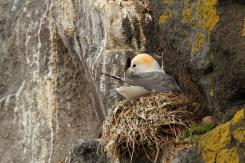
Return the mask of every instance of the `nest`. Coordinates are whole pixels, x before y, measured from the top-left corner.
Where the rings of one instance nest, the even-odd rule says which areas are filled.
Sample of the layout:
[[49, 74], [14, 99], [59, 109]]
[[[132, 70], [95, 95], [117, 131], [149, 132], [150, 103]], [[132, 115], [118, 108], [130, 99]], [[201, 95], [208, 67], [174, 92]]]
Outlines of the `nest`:
[[101, 139], [101, 144], [107, 154], [111, 158], [121, 158], [130, 156], [132, 162], [133, 155], [143, 150], [145, 155], [154, 163], [158, 159], [159, 153], [162, 149], [166, 150], [175, 147], [184, 143], [183, 135], [186, 130], [196, 119], [195, 110], [197, 106], [192, 104], [184, 95], [177, 95], [170, 93], [158, 93], [128, 101], [121, 101], [111, 108], [103, 125], [103, 131]]

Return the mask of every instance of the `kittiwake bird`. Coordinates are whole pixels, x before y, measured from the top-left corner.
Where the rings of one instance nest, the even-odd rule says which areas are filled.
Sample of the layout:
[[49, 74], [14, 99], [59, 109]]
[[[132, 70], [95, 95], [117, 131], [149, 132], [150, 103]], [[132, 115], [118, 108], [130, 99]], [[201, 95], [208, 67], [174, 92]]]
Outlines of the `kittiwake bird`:
[[151, 93], [163, 92], [167, 92], [180, 93], [180, 88], [174, 78], [166, 73], [159, 65], [158, 63], [151, 55], [147, 54], [137, 54], [131, 61], [127, 68], [125, 78], [123, 77], [112, 76], [107, 74], [103, 74], [117, 79], [123, 81], [129, 85], [130, 86], [122, 86], [118, 88], [115, 89], [117, 92], [128, 100], [132, 99]]

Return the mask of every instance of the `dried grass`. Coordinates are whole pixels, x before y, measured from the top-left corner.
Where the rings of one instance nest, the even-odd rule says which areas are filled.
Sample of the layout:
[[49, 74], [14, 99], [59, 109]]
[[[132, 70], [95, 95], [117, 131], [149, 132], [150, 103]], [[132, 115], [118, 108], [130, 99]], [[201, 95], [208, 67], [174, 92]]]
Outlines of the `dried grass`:
[[192, 104], [184, 95], [177, 95], [170, 93], [158, 93], [132, 100], [119, 102], [111, 108], [103, 125], [103, 131], [101, 141], [102, 146], [110, 158], [121, 158], [129, 155], [132, 159], [134, 154], [143, 149], [148, 158], [154, 162], [158, 159], [159, 153], [162, 149], [169, 151], [175, 146], [183, 146], [184, 143], [183, 138], [183, 134], [185, 131], [196, 118], [193, 109], [197, 108], [197, 106]]

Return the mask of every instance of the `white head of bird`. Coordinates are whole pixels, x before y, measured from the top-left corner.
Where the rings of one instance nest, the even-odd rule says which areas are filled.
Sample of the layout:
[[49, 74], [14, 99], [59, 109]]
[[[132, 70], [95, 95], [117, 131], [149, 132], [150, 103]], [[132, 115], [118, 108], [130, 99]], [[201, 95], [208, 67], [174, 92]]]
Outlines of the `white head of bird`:
[[[138, 54], [132, 59], [129, 67], [126, 72], [126, 78], [124, 78], [124, 82], [125, 81], [131, 86], [122, 86], [118, 88], [115, 89], [117, 92], [127, 99], [131, 99], [142, 96], [149, 93], [164, 90], [163, 86], [166, 82], [170, 82], [169, 80], [165, 81], [163, 80], [162, 82], [162, 79], [169, 79], [168, 76], [163, 69], [162, 70], [158, 63], [153, 57], [148, 54]], [[159, 89], [155, 89], [158, 88], [159, 86]], [[127, 63], [126, 66], [127, 68]]]
[[134, 57], [131, 61], [131, 64], [129, 68], [128, 67], [128, 71], [135, 72], [135, 73], [146, 72], [158, 71], [165, 72], [163, 69], [162, 70], [158, 63], [153, 57], [148, 54], [144, 54], [146, 53], [142, 54], [139, 54]]

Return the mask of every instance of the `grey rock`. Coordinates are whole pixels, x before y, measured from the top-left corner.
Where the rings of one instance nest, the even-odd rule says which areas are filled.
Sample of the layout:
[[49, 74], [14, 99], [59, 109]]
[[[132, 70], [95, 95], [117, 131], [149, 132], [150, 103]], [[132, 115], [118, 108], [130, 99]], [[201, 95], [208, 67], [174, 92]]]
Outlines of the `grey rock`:
[[[122, 98], [113, 90], [117, 86], [124, 84], [102, 75], [101, 72], [123, 76], [124, 65], [128, 56], [132, 57], [138, 53], [146, 52], [155, 56], [158, 60], [162, 61], [166, 71], [177, 79], [184, 93], [188, 95], [193, 101], [201, 104], [200, 112], [206, 114], [210, 113], [222, 120], [229, 118], [232, 114], [245, 104], [244, 99], [244, 89], [245, 77], [244, 64], [245, 38], [241, 33], [244, 27], [245, 10], [243, 1], [220, 1], [213, 6], [207, 6], [209, 10], [214, 8], [220, 20], [211, 30], [207, 30], [204, 25], [192, 27], [197, 23], [202, 21], [198, 15], [193, 16], [194, 20], [191, 24], [183, 23], [183, 12], [186, 6], [182, 1], [174, 1], [170, 4], [158, 0], [150, 1], [117, 0], [113, 1], [103, 0], [65, 0], [55, 1], [47, 0], [43, 1], [33, 0], [0, 0], [0, 152], [0, 162], [56, 162], [64, 160], [68, 154], [70, 147], [81, 139], [98, 137], [101, 125], [109, 108]], [[167, 11], [174, 11], [166, 23], [159, 23], [159, 17]], [[193, 49], [197, 33], [201, 34], [202, 46]], [[209, 1], [191, 1], [188, 3], [208, 2]], [[211, 14], [207, 10], [206, 14]]]
[[196, 148], [192, 147], [193, 148], [183, 149], [178, 151], [170, 158], [169, 162], [172, 163], [204, 163], [204, 162], [201, 158], [199, 151]]
[[[92, 101], [88, 94], [89, 90], [83, 66], [82, 66], [78, 56], [69, 51], [62, 40], [62, 36], [58, 34], [58, 26], [54, 21], [53, 17], [55, 9], [64, 10], [64, 6], [72, 7], [71, 4], [66, 4], [64, 0], [59, 4], [55, 4], [50, 1], [19, 1], [12, 0], [8, 1], [0, 1], [0, 88], [0, 163], [19, 162], [56, 162], [64, 160], [67, 156], [72, 145], [78, 143], [81, 138], [94, 138], [98, 137], [100, 125], [93, 110]], [[70, 35], [69, 30], [70, 28], [61, 23], [66, 27], [67, 35]]]
[[99, 148], [99, 139], [91, 139], [89, 140], [83, 140], [78, 144], [72, 148], [70, 154], [69, 153], [69, 157], [67, 160], [68, 163], [106, 163], [110, 161], [108, 160], [107, 159], [105, 153], [101, 152]]
[[[192, 100], [201, 104], [199, 110], [203, 114], [211, 114], [215, 116], [221, 121], [226, 121], [241, 107], [245, 105], [244, 98], [244, 66], [244, 52], [245, 38], [242, 34], [242, 30], [244, 26], [245, 9], [244, 2], [238, 1], [218, 1], [218, 3], [213, 5], [207, 1], [191, 1], [186, 4], [175, 0], [172, 4], [156, 3], [155, 7], [158, 12], [155, 13], [156, 16], [164, 15], [165, 11], [169, 10], [173, 15], [168, 20], [160, 25], [161, 30], [159, 33], [163, 46], [164, 54], [163, 61], [167, 72], [177, 78], [182, 89]], [[189, 7], [191, 14], [191, 18], [183, 15]], [[199, 39], [200, 43], [197, 49], [195, 40]], [[203, 15], [197, 15], [202, 11], [206, 13]], [[195, 5], [195, 3], [200, 3], [200, 5]]]

